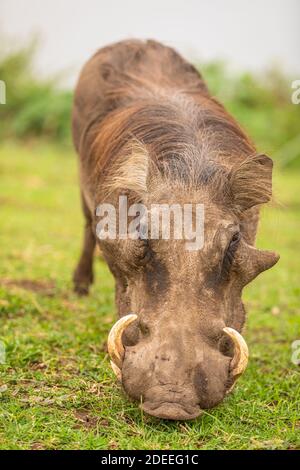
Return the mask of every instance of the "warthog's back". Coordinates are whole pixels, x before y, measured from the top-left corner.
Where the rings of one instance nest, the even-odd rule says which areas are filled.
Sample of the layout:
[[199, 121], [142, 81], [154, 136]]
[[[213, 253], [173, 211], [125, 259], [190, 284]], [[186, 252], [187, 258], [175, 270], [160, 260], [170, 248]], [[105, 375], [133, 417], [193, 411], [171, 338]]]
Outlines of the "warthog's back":
[[210, 174], [214, 165], [214, 171], [221, 165], [228, 168], [255, 152], [255, 148], [237, 123], [227, 112], [209, 93], [204, 82], [196, 69], [172, 49], [152, 41], [124, 41], [99, 50], [87, 63], [83, 69], [75, 93], [73, 112], [73, 133], [74, 143], [81, 160], [80, 176], [82, 193], [91, 211], [102, 197], [99, 192], [106, 175], [113, 162], [127, 160], [133, 146], [138, 142], [146, 148], [150, 158], [158, 161], [161, 171], [168, 166], [171, 175], [173, 167], [179, 175], [185, 174], [187, 179], [195, 181], [203, 178], [206, 173]]
[[75, 93], [73, 115], [73, 137], [76, 149], [83, 159], [92, 142], [94, 134], [96, 128], [108, 114], [132, 101], [145, 98], [149, 95], [162, 94], [164, 89], [183, 91], [190, 91], [190, 93], [197, 93], [208, 94], [206, 87], [197, 70], [172, 49], [150, 40], [146, 41], [131, 40], [117, 43], [99, 50], [87, 63], [83, 69]]

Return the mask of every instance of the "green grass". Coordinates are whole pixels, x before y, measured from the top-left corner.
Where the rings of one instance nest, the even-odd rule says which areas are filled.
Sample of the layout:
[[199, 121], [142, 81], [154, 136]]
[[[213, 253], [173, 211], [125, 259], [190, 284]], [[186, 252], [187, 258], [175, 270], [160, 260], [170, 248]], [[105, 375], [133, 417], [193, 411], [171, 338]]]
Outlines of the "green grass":
[[299, 368], [291, 362], [291, 342], [300, 338], [299, 303], [299, 221], [300, 217], [299, 188], [299, 172], [290, 170], [275, 175], [275, 195], [277, 203], [264, 210], [258, 242], [259, 247], [275, 249], [282, 255], [276, 267], [257, 278], [245, 292], [248, 317], [245, 335], [251, 352], [249, 367], [230, 396], [218, 407], [205, 413], [193, 422], [168, 422], [143, 415], [138, 406], [127, 399], [115, 381], [105, 351], [107, 334], [115, 318], [113, 280], [105, 264], [99, 259], [96, 264], [96, 281], [89, 298], [79, 299], [71, 291], [71, 275], [79, 253], [83, 225], [78, 192], [76, 160], [69, 150], [40, 146], [25, 147], [10, 145], [0, 147], [0, 338], [6, 346], [6, 363], [0, 366], [0, 448], [5, 449], [289, 449], [300, 448], [300, 381]]

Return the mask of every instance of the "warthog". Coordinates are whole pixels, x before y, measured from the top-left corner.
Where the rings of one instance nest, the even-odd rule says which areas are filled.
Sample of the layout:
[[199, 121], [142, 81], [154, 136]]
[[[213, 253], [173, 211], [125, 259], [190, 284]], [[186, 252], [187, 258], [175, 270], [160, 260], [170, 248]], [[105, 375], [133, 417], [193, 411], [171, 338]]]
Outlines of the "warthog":
[[[116, 304], [120, 318], [109, 333], [108, 346], [112, 366], [128, 395], [141, 403], [142, 409], [151, 415], [167, 419], [193, 419], [204, 410], [220, 403], [246, 368], [248, 357], [247, 345], [240, 333], [245, 321], [245, 312], [241, 298], [242, 289], [260, 273], [274, 265], [280, 257], [273, 252], [259, 250], [254, 247], [260, 204], [270, 201], [272, 190], [272, 159], [256, 152], [254, 145], [220, 103], [211, 96], [199, 72], [172, 49], [153, 41], [128, 40], [101, 49], [84, 65], [75, 93], [73, 112], [73, 134], [75, 146], [80, 158], [80, 183], [84, 215], [86, 220], [82, 253], [74, 275], [75, 291], [86, 295], [93, 280], [92, 263], [96, 241], [116, 281]], [[99, 220], [98, 205], [109, 203], [118, 210], [119, 196], [126, 196], [130, 204], [141, 203], [149, 209], [154, 204], [202, 204], [204, 208], [203, 246], [196, 250], [186, 250], [186, 239], [140, 237], [133, 238], [111, 237], [97, 237], [96, 230]]]

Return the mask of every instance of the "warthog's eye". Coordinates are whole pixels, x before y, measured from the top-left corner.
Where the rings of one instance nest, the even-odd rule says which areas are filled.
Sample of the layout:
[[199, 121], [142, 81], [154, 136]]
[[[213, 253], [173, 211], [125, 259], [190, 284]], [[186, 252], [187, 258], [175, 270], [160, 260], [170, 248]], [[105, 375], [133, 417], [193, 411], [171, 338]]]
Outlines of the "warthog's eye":
[[137, 259], [139, 265], [145, 266], [150, 260], [152, 256], [152, 253], [150, 245], [148, 240], [141, 240], [141, 239], [138, 241], [140, 245], [139, 244], [138, 261]]
[[222, 273], [225, 277], [228, 276], [233, 260], [234, 260], [234, 256], [240, 240], [241, 238], [241, 234], [240, 232], [236, 232], [232, 237], [230, 242], [227, 247], [223, 260], [222, 267]]
[[241, 233], [240, 232], [236, 232], [233, 236], [230, 242], [229, 247], [229, 248], [236, 244], [240, 241], [241, 235]]

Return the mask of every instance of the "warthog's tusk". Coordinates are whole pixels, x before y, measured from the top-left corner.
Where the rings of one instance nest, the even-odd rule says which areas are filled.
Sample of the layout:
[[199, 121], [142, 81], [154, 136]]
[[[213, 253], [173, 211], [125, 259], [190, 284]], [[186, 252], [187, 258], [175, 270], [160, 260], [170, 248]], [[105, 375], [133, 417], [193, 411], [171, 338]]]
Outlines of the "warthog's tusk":
[[231, 363], [231, 371], [234, 378], [237, 379], [245, 370], [247, 366], [249, 353], [247, 344], [241, 334], [234, 329], [229, 327], [226, 327], [222, 330], [230, 337], [234, 344], [234, 356]]
[[[107, 344], [108, 348], [108, 352], [111, 358], [111, 361], [114, 365], [113, 369], [119, 379], [119, 373], [122, 367], [122, 364], [124, 356], [124, 347], [122, 341], [122, 335], [125, 329], [133, 322], [137, 319], [137, 315], [133, 314], [129, 314], [119, 319], [114, 325], [110, 331]], [[119, 372], [118, 373], [116, 368], [118, 368]]]

